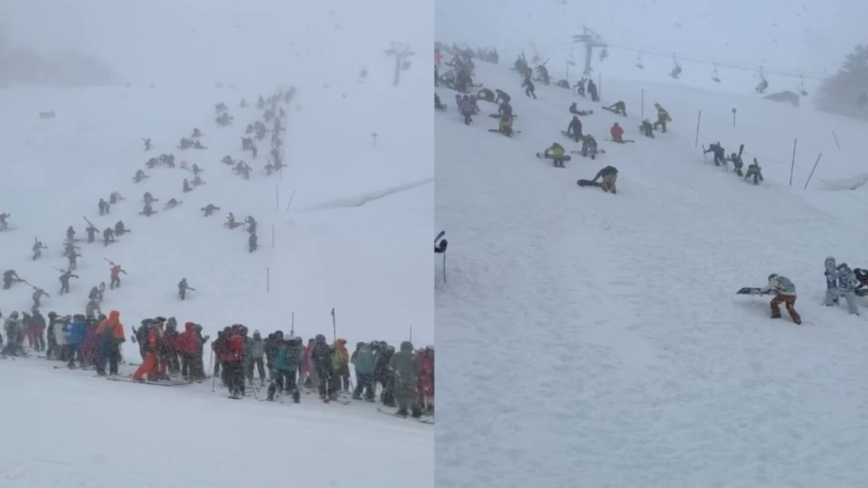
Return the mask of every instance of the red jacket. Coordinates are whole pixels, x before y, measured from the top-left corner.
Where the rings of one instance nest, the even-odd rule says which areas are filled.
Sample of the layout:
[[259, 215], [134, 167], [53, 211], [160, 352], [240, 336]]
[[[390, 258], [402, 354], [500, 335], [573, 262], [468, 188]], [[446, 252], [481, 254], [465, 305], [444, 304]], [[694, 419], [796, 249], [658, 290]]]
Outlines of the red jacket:
[[613, 140], [620, 140], [620, 139], [624, 132], [623, 128], [616, 124], [611, 127], [610, 134]]
[[177, 341], [177, 349], [181, 352], [188, 355], [194, 355], [198, 353], [198, 349], [197, 344], [198, 338], [193, 331], [194, 323], [188, 321], [185, 325], [185, 331], [180, 334]]
[[244, 349], [244, 341], [239, 332], [232, 332], [232, 334], [224, 344], [221, 356], [221, 361], [228, 362], [239, 362], [242, 360]]

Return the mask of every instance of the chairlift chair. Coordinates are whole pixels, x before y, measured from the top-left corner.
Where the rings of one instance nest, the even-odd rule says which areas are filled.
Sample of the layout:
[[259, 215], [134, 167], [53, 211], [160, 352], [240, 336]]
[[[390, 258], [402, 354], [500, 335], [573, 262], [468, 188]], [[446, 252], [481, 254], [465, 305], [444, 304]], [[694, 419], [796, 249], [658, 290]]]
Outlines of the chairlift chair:
[[674, 79], [678, 79], [681, 73], [682, 73], [682, 69], [680, 65], [678, 63], [675, 57], [675, 53], [673, 53], [673, 58], [674, 66], [670, 73], [668, 74]]
[[718, 75], [718, 69], [716, 63], [714, 65], [714, 70], [711, 78], [714, 82], [719, 83], [721, 80]]
[[642, 61], [642, 55], [641, 51], [640, 51], [637, 57], [637, 61], [635, 65], [635, 66], [640, 69], [644, 69], [645, 68]]

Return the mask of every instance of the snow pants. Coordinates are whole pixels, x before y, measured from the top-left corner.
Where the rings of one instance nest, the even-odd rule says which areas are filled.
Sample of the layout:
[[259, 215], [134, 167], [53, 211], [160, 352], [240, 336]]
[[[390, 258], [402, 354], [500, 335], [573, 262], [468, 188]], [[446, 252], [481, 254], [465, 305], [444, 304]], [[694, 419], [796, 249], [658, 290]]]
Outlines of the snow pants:
[[781, 303], [785, 304], [788, 313], [792, 319], [797, 324], [801, 324], [801, 318], [794, 308], [796, 297], [795, 295], [786, 295], [778, 294], [770, 301], [771, 315], [772, 318], [781, 318], [781, 313], [779, 307]]
[[107, 343], [97, 344], [96, 348], [95, 365], [98, 374], [105, 375], [106, 363], [109, 365], [109, 373], [112, 375], [118, 375], [119, 349], [119, 344], [112, 342]]
[[395, 383], [395, 399], [398, 405], [399, 411], [405, 412], [408, 410], [412, 410], [415, 414], [419, 410], [416, 402], [417, 396], [417, 382], [415, 381], [400, 381]]
[[243, 364], [240, 360], [235, 362], [223, 362], [222, 371], [223, 369], [223, 382], [229, 390], [231, 394], [244, 394], [244, 377]]
[[159, 359], [155, 353], [151, 352], [146, 352], [144, 361], [135, 372], [133, 375], [133, 379], [139, 381], [147, 374], [148, 378], [148, 381], [156, 381], [159, 376]]
[[260, 382], [264, 384], [266, 378], [263, 358], [252, 358], [245, 366], [246, 371], [245, 371], [247, 379], [252, 384], [254, 377], [254, 368], [258, 371]]
[[838, 290], [839, 289], [831, 287], [827, 289], [825, 296], [824, 303], [825, 306], [829, 306], [836, 305], [838, 302], [839, 295]]
[[609, 174], [602, 178], [601, 188], [606, 192], [616, 193], [616, 186], [617, 174]]
[[365, 399], [373, 402], [375, 394], [375, 387], [373, 374], [366, 374], [357, 372], [356, 373], [356, 379], [357, 383], [353, 392], [353, 398], [360, 399], [363, 392], [365, 393]]
[[842, 290], [838, 289], [838, 295], [846, 300], [849, 313], [855, 315], [859, 315], [858, 308], [855, 300], [856, 298], [854, 292], [851, 290]]

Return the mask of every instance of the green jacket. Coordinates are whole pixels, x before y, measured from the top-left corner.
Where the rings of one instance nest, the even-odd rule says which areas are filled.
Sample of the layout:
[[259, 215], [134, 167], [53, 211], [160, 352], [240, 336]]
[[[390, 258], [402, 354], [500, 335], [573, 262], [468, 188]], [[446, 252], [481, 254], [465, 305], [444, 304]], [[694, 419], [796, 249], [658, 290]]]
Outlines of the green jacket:
[[545, 150], [545, 154], [548, 155], [558, 157], [565, 155], [565, 150], [560, 144], [554, 143], [552, 146]]

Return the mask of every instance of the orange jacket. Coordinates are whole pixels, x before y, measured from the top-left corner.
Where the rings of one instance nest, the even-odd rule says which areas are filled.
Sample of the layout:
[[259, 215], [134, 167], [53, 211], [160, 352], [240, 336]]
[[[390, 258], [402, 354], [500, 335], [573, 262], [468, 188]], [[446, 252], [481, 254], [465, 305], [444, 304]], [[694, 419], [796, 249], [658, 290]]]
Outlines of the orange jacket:
[[96, 330], [97, 337], [105, 335], [109, 330], [113, 340], [117, 342], [125, 342], [124, 326], [119, 320], [119, 312], [113, 309], [110, 313], [108, 318], [100, 322]]

